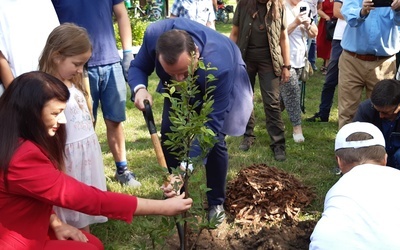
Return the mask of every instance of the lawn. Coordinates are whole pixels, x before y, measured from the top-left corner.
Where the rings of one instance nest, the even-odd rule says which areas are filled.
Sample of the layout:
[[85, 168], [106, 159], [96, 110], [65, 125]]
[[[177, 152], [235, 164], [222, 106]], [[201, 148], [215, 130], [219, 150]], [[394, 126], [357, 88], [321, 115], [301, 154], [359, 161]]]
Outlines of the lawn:
[[[323, 200], [328, 189], [336, 182], [338, 178], [333, 171], [336, 165], [333, 151], [335, 135], [337, 131], [337, 100], [336, 95], [329, 123], [315, 123], [303, 122], [303, 131], [305, 138], [305, 142], [300, 144], [294, 143], [292, 136], [292, 126], [285, 111], [282, 113], [286, 129], [285, 133], [287, 150], [287, 160], [283, 162], [274, 161], [273, 155], [269, 147], [270, 140], [265, 127], [265, 120], [260, 93], [256, 85], [255, 96], [255, 113], [257, 121], [255, 132], [257, 139], [253, 147], [247, 152], [240, 151], [238, 147], [241, 141], [241, 137], [226, 137], [229, 155], [229, 167], [228, 180], [233, 179], [241, 168], [255, 164], [264, 164], [277, 167], [294, 175], [306, 185], [311, 187], [316, 194], [315, 200], [300, 216], [301, 220], [318, 219], [323, 208]], [[132, 189], [121, 186], [113, 180], [115, 168], [112, 156], [107, 145], [104, 122], [99, 114], [96, 131], [102, 146], [108, 190], [150, 198], [162, 199], [162, 194], [159, 188], [162, 183], [159, 176], [154, 174], [158, 164], [151, 141], [142, 113], [134, 107], [133, 103], [129, 101], [127, 105], [127, 119], [124, 124], [126, 140], [127, 156], [130, 169], [134, 171], [142, 185], [139, 189]], [[107, 249], [132, 249], [133, 242], [143, 242], [143, 228], [149, 223], [158, 223], [157, 218], [153, 217], [137, 217], [131, 225], [118, 221], [110, 221], [106, 223], [92, 226], [92, 232], [103, 241]], [[318, 70], [307, 83], [305, 104], [307, 109], [302, 119], [313, 115], [318, 109], [320, 95], [324, 80], [324, 77]], [[153, 94], [154, 101], [153, 110], [157, 127], [160, 129], [162, 101], [162, 97], [154, 92], [158, 81], [153, 73], [149, 83], [149, 92]], [[227, 24], [217, 24], [217, 30], [228, 36], [232, 25], [231, 21]], [[320, 66], [322, 62], [318, 60], [317, 65]]]

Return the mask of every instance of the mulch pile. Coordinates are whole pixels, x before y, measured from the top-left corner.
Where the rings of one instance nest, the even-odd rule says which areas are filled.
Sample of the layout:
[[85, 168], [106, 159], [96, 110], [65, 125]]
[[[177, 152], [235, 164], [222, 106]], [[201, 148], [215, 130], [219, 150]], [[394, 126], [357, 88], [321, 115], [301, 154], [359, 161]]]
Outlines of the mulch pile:
[[315, 196], [311, 189], [303, 184], [292, 175], [275, 167], [270, 167], [264, 164], [252, 165], [241, 170], [238, 174], [237, 178], [228, 183], [227, 192], [227, 198], [225, 202], [227, 211], [235, 217], [235, 222], [243, 224], [249, 224], [255, 227], [262, 222], [274, 222], [289, 221], [296, 222], [301, 209], [309, 205]]

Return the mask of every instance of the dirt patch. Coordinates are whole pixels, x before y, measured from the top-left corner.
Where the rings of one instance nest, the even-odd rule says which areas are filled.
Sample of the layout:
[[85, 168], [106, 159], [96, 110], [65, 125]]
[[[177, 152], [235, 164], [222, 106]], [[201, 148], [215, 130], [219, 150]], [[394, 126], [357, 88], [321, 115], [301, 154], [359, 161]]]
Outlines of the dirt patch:
[[[298, 216], [300, 212], [305, 207], [310, 204], [315, 196], [309, 187], [304, 185], [292, 175], [274, 167], [270, 167], [264, 164], [260, 164], [247, 167], [241, 170], [235, 179], [228, 183], [227, 190], [227, 198], [225, 204], [225, 209], [227, 213], [227, 222], [222, 223], [216, 230], [205, 230], [199, 235], [191, 235], [191, 243], [198, 241], [194, 249], [262, 249], [291, 250], [308, 249], [310, 236], [315, 226], [316, 221], [298, 221]], [[168, 249], [179, 249], [179, 240], [177, 237], [168, 241], [169, 245]]]

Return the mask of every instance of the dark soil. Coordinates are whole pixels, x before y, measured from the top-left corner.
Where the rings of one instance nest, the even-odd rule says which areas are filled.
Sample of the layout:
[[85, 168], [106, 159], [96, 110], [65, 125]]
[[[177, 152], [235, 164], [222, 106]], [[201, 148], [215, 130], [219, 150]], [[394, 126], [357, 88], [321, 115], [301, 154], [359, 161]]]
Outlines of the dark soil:
[[[192, 235], [191, 238], [192, 243], [198, 240], [193, 249], [256, 249], [297, 250], [308, 249], [310, 236], [317, 221], [298, 221], [299, 214], [306, 206], [310, 204], [314, 196], [311, 190], [290, 174], [276, 168], [267, 166], [263, 164], [248, 166], [240, 171], [235, 179], [228, 183], [227, 192], [227, 198], [225, 204], [225, 209], [227, 213], [227, 221], [220, 225], [217, 229], [211, 230], [204, 230], [199, 237]], [[168, 249], [179, 249], [179, 240], [176, 238], [168, 240]]]

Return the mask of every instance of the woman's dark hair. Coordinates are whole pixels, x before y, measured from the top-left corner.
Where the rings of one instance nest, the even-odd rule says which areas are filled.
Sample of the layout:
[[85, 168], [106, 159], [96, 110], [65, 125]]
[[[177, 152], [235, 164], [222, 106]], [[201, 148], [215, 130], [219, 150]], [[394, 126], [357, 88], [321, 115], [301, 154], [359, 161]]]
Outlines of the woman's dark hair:
[[33, 142], [39, 146], [47, 155], [56, 167], [61, 170], [64, 169], [64, 150], [66, 139], [66, 134], [65, 127], [62, 123], [54, 136], [49, 135], [42, 118], [42, 112], [43, 108], [47, 102], [53, 99], [63, 102], [67, 102], [70, 94], [65, 84], [56, 78], [44, 72], [35, 71], [23, 74], [13, 80], [0, 99], [0, 174], [3, 174], [4, 181], [7, 185], [7, 177], [8, 167], [12, 157], [22, 140], [28, 140]]
[[400, 104], [400, 81], [399, 81], [392, 79], [386, 79], [380, 81], [375, 85], [373, 90], [371, 94], [371, 101], [374, 105], [379, 107], [390, 106], [395, 106]]
[[161, 54], [163, 59], [167, 64], [172, 65], [176, 63], [179, 57], [183, 52], [187, 52], [190, 55], [196, 51], [196, 46], [192, 38], [186, 31], [182, 30], [173, 29], [165, 32], [160, 36], [157, 42], [156, 47], [156, 55], [158, 59]]

